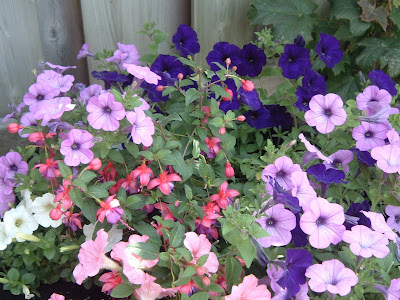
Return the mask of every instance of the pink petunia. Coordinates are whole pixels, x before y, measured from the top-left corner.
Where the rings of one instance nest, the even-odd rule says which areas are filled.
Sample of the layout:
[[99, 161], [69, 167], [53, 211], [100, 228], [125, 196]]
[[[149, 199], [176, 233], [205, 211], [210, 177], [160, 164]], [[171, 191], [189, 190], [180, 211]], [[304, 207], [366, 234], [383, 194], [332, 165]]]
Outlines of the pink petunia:
[[54, 292], [48, 300], [65, 300], [65, 296], [55, 293]]
[[93, 84], [84, 89], [80, 92], [80, 100], [82, 100], [86, 103], [88, 102], [90, 98], [99, 96], [102, 90], [102, 86], [97, 84]]
[[352, 136], [356, 141], [356, 146], [359, 150], [363, 151], [367, 151], [375, 147], [381, 146], [385, 145], [386, 134], [388, 130], [386, 126], [382, 124], [374, 124], [366, 122], [361, 122], [361, 125], [354, 128], [352, 132]]
[[219, 188], [219, 193], [211, 196], [210, 199], [212, 202], [216, 202], [222, 209], [224, 209], [233, 202], [233, 198], [239, 195], [240, 193], [236, 190], [232, 189], [228, 189], [228, 184], [225, 180], [225, 182], [223, 182]]
[[389, 105], [392, 99], [392, 98], [389, 92], [383, 89], [380, 90], [377, 86], [368, 86], [368, 87], [364, 89], [363, 93], [361, 93], [356, 97], [357, 107], [360, 110], [367, 110], [367, 111], [371, 110], [371, 104], [377, 103], [382, 107], [386, 105]]
[[150, 276], [151, 275], [146, 274], [143, 284], [141, 284], [140, 288], [136, 289], [134, 293], [135, 297], [135, 299], [140, 300], [149, 300], [162, 299], [165, 297], [171, 297], [175, 296], [175, 295], [178, 290], [178, 288], [172, 288], [166, 289], [162, 288], [159, 284], [155, 283], [155, 281], [154, 277]]
[[400, 232], [400, 206], [397, 206], [387, 205], [385, 211], [386, 213], [389, 217], [387, 221], [388, 226], [392, 229], [394, 229], [398, 232]]
[[152, 136], [155, 132], [155, 128], [154, 125], [153, 120], [145, 115], [144, 111], [136, 107], [133, 112], [127, 112], [126, 117], [132, 125], [131, 133], [132, 139], [135, 144], [142, 144], [147, 147], [151, 146], [153, 142]]
[[157, 85], [159, 80], [162, 78], [155, 73], [151, 71], [149, 67], [142, 67], [137, 65], [131, 64], [124, 64], [124, 68], [126, 69], [128, 73], [132, 74], [135, 78], [142, 79], [148, 83], [151, 84]]
[[330, 157], [328, 158], [332, 160], [332, 164], [325, 161], [323, 163], [326, 167], [326, 169], [334, 168], [337, 169], [341, 169], [345, 172], [349, 172], [349, 168], [348, 164], [352, 161], [354, 156], [352, 152], [349, 150], [338, 150], [338, 151], [329, 156]]
[[388, 287], [381, 285], [378, 284], [374, 285], [374, 288], [381, 292], [385, 297], [386, 300], [396, 300], [400, 299], [400, 278], [396, 278], [398, 279], [392, 279], [389, 287]]
[[226, 296], [225, 299], [228, 300], [267, 300], [271, 299], [271, 294], [266, 285], [258, 285], [258, 279], [253, 275], [249, 275], [243, 278], [242, 283], [237, 286], [232, 286], [231, 294]]
[[371, 152], [371, 157], [378, 161], [376, 163], [378, 167], [383, 171], [387, 173], [393, 173], [400, 172], [400, 145], [396, 144], [389, 144], [387, 145], [373, 148]]
[[211, 252], [211, 244], [207, 238], [206, 235], [202, 234], [198, 235], [194, 232], [187, 232], [185, 235], [184, 244], [187, 249], [191, 252], [192, 258], [191, 264], [196, 265], [198, 259], [204, 255], [208, 255], [207, 261], [203, 266], [198, 268], [202, 269], [204, 273], [208, 274], [209, 273], [216, 273], [218, 270], [219, 262], [215, 253]]
[[356, 285], [358, 281], [358, 277], [352, 270], [345, 267], [343, 263], [336, 259], [323, 261], [321, 264], [315, 264], [307, 268], [305, 275], [310, 279], [308, 283], [311, 290], [318, 293], [322, 293], [326, 291], [330, 292], [332, 294], [339, 294], [340, 296], [344, 296], [350, 293], [351, 287]]
[[262, 176], [261, 177], [264, 182], [269, 183], [268, 176], [274, 178], [281, 187], [286, 190], [293, 188], [293, 184], [291, 180], [291, 175], [293, 172], [302, 171], [300, 165], [294, 164], [290, 158], [286, 156], [283, 156], [276, 159], [274, 163], [266, 166], [262, 172]]
[[60, 98], [56, 98], [48, 100], [43, 100], [37, 104], [34, 116], [36, 120], [42, 120], [41, 125], [44, 126], [48, 124], [50, 120], [61, 118], [64, 112], [73, 110], [77, 104], [71, 104], [71, 99], [68, 97], [62, 97]]
[[305, 146], [307, 150], [307, 154], [305, 155], [304, 155], [302, 164], [304, 165], [308, 162], [314, 159], [318, 158], [328, 163], [331, 163], [332, 161], [331, 159], [327, 157], [313, 145], [305, 138], [303, 133], [302, 132], [299, 136], [299, 138], [301, 141]]
[[29, 93], [26, 93], [23, 98], [24, 103], [29, 106], [29, 108], [30, 112], [34, 113], [36, 112], [36, 108], [39, 103], [44, 100], [48, 100], [52, 99], [58, 95], [57, 91], [56, 91], [45, 85], [38, 83], [34, 83], [36, 84], [32, 84], [29, 88]]
[[396, 239], [397, 235], [389, 226], [386, 222], [384, 216], [380, 213], [373, 212], [367, 211], [361, 211], [364, 215], [370, 219], [371, 223], [371, 227], [376, 231], [384, 234], [388, 239], [394, 241], [392, 242], [396, 242]]
[[346, 121], [347, 115], [343, 107], [343, 103], [342, 99], [337, 94], [330, 93], [325, 96], [321, 95], [317, 95], [313, 96], [309, 104], [310, 110], [305, 113], [305, 117], [306, 123], [310, 126], [316, 126], [316, 128], [319, 132], [324, 134], [329, 133], [333, 131], [335, 126], [342, 125]]
[[321, 249], [327, 248], [331, 243], [337, 245], [342, 239], [342, 235], [345, 230], [344, 221], [345, 221], [344, 210], [342, 206], [338, 204], [330, 203], [325, 199], [319, 197], [311, 201], [309, 208], [301, 217], [300, 222], [300, 227], [305, 233], [310, 235], [309, 240], [310, 243], [314, 248]]
[[308, 181], [307, 173], [302, 171], [296, 171], [291, 174], [291, 178], [293, 186], [291, 193], [292, 193], [292, 196], [297, 197], [299, 201], [299, 205], [303, 208], [304, 211], [309, 210], [309, 206], [311, 201], [318, 197], [314, 189], [311, 185], [309, 179]]
[[371, 257], [372, 255], [378, 258], [384, 258], [391, 250], [386, 246], [389, 242], [387, 238], [381, 233], [373, 231], [369, 228], [363, 225], [356, 225], [351, 228], [351, 231], [345, 231], [343, 235], [343, 241], [350, 243], [350, 249], [355, 255], [367, 258]]
[[118, 47], [119, 49], [115, 51], [113, 56], [105, 60], [108, 62], [113, 62], [117, 65], [120, 70], [124, 70], [124, 64], [133, 64], [138, 65], [140, 64], [139, 59], [140, 57], [136, 48], [135, 45], [127, 45], [120, 43], [118, 43]]

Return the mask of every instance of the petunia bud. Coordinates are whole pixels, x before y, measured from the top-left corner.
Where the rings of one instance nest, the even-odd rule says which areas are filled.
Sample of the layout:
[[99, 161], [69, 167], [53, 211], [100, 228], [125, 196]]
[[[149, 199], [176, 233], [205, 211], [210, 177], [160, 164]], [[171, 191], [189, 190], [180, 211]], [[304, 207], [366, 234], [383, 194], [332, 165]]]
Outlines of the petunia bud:
[[231, 59], [228, 57], [225, 61], [227, 66], [229, 67], [231, 63]]
[[[9, 123], [7, 127], [8, 131], [8, 132], [13, 133], [17, 133], [19, 129], [21, 129], [23, 128], [20, 128], [20, 124], [19, 126], [17, 123], [10, 123], [10, 125]], [[22, 127], [22, 124], [21, 126]]]
[[232, 178], [235, 174], [234, 175], [234, 170], [230, 163], [228, 162], [224, 164], [225, 168], [225, 174], [227, 178]]
[[165, 88], [165, 86], [159, 85], [156, 87], [156, 89], [158, 92], [162, 92]]
[[226, 131], [225, 127], [221, 127], [219, 130], [219, 134], [222, 135], [223, 135], [227, 132]]
[[102, 167], [102, 163], [100, 159], [98, 158], [94, 158], [89, 164], [88, 168], [86, 169], [91, 170], [92, 170], [96, 171], [100, 169]]
[[245, 121], [246, 117], [242, 115], [241, 115], [237, 117], [236, 120], [241, 121], [241, 122]]
[[243, 80], [242, 78], [241, 82], [242, 84], [242, 88], [246, 91], [250, 92], [254, 90], [255, 86], [254, 85], [251, 81], [247, 80]]
[[54, 220], [59, 220], [61, 217], [62, 213], [60, 207], [62, 206], [58, 205], [57, 207], [52, 209], [49, 214], [51, 219]]
[[178, 80], [182, 80], [184, 76], [182, 75], [184, 74], [180, 73], [177, 75]]
[[222, 100], [225, 101], [229, 101], [233, 98], [233, 94], [232, 90], [231, 90], [227, 88], [225, 88], [225, 91], [231, 96], [229, 97], [222, 97]]

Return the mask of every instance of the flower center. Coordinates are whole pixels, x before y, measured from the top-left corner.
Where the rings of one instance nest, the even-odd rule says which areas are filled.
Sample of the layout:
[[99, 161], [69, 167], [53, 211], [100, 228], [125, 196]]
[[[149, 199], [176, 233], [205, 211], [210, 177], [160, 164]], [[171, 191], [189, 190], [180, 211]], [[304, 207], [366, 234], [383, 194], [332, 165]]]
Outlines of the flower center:
[[332, 111], [330, 109], [326, 109], [324, 113], [326, 117], [327, 116], [329, 117], [332, 116]]
[[266, 225], [269, 226], [273, 226], [275, 224], [275, 220], [272, 218], [270, 218], [266, 220]]
[[366, 131], [368, 132], [364, 132], [366, 133], [364, 134], [366, 138], [368, 138], [372, 137], [372, 133], [370, 131]]
[[326, 221], [327, 220], [323, 217], [319, 217], [316, 221], [317, 226], [325, 225]]
[[179, 43], [181, 44], [179, 45], [183, 45], [184, 41], [182, 38]]
[[109, 114], [112, 112], [111, 108], [107, 106], [108, 107], [104, 107], [103, 110], [104, 113]]
[[71, 145], [71, 148], [74, 150], [78, 150], [80, 147], [80, 145], [75, 143]]
[[395, 222], [400, 225], [400, 215], [396, 215], [395, 218]]
[[23, 221], [21, 219], [17, 219], [16, 221], [15, 219], [15, 225], [16, 227], [20, 227], [22, 225]]
[[322, 47], [324, 48], [321, 48], [321, 53], [325, 55], [326, 53], [326, 48]]
[[341, 166], [341, 161], [338, 160], [334, 160], [332, 164], [334, 168], [337, 168]]
[[17, 171], [18, 169], [19, 168], [15, 165], [11, 165], [9, 168], [11, 169], [9, 170]]
[[277, 177], [282, 177], [286, 176], [286, 174], [283, 170], [279, 170], [281, 171], [277, 172], [276, 176], [277, 174]]
[[42, 95], [38, 95], [37, 98], [38, 101], [40, 101], [44, 99], [44, 96]]
[[288, 59], [289, 64], [290, 63], [294, 61], [293, 60], [290, 56]]

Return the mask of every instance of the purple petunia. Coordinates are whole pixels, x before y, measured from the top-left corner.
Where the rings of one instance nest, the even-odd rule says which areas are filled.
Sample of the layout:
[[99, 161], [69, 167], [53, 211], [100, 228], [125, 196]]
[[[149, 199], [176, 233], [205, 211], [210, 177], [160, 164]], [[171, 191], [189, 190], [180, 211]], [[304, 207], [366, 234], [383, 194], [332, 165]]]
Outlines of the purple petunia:
[[96, 97], [100, 95], [100, 93], [102, 90], [102, 86], [101, 86], [97, 84], [95, 84], [88, 86], [89, 87], [83, 89], [80, 93], [80, 100], [86, 103], [88, 102], [90, 98], [96, 96]]
[[239, 99], [240, 102], [245, 104], [251, 108], [249, 109], [255, 110], [259, 109], [262, 105], [257, 92], [255, 89], [250, 92], [246, 91], [241, 87], [240, 87], [238, 91]]
[[76, 66], [66, 66], [56, 65], [49, 62], [47, 62], [44, 64], [48, 66], [56, 72], [60, 74], [64, 73], [66, 71], [69, 69], [76, 69]]
[[306, 71], [302, 80], [302, 91], [305, 97], [308, 98], [312, 98], [312, 96], [319, 94], [326, 94], [327, 92], [327, 85], [325, 79], [322, 75], [310, 68], [311, 69], [306, 69]]
[[334, 37], [327, 34], [321, 33], [320, 36], [320, 40], [316, 45], [315, 51], [328, 68], [333, 68], [336, 64], [340, 62], [343, 57], [343, 51], [341, 50], [339, 41]]
[[309, 57], [309, 53], [308, 49], [291, 44], [287, 44], [284, 49], [284, 53], [281, 56], [279, 60], [279, 65], [282, 70], [284, 77], [291, 79], [296, 79], [300, 76], [304, 75], [307, 69], [311, 68], [311, 63]]
[[[23, 115], [20, 120], [20, 124], [24, 126], [22, 127], [34, 127], [38, 125], [33, 113], [32, 112], [28, 112]], [[18, 132], [20, 136], [25, 138], [29, 137], [29, 134], [23, 134], [21, 133], [23, 129], [20, 129]]]
[[383, 107], [390, 104], [392, 98], [389, 92], [383, 89], [380, 89], [376, 86], [368, 86], [368, 87], [364, 89], [363, 93], [361, 93], [356, 97], [357, 107], [360, 110], [366, 110], [371, 114], [377, 111], [377, 110], [370, 106], [377, 103], [382, 107]]
[[331, 163], [324, 161], [323, 163], [326, 167], [326, 169], [334, 168], [335, 169], [342, 169], [345, 173], [349, 172], [349, 168], [348, 164], [353, 160], [353, 153], [349, 150], [338, 150], [338, 151], [328, 157], [332, 160], [332, 163]]
[[50, 120], [61, 118], [64, 112], [73, 110], [77, 104], [71, 104], [71, 99], [68, 97], [62, 97], [60, 98], [56, 98], [49, 100], [44, 100], [40, 102], [37, 106], [34, 116], [36, 120], [42, 120], [41, 125], [46, 126]]
[[293, 118], [291, 114], [287, 112], [286, 108], [285, 106], [281, 106], [277, 104], [272, 104], [270, 105], [264, 105], [265, 108], [269, 111], [270, 115], [270, 116], [266, 121], [267, 127], [277, 127], [275, 128], [281, 127], [283, 131], [284, 130], [290, 129], [293, 125]]
[[[190, 69], [186, 66], [183, 65], [181, 61], [177, 59], [177, 57], [169, 55], [160, 55], [156, 59], [151, 66], [150, 70], [160, 76], [167, 81], [167, 85], [172, 85], [177, 80], [177, 76], [180, 72], [185, 76], [191, 73]], [[161, 85], [161, 82], [157, 83]]]
[[34, 113], [36, 110], [37, 105], [42, 101], [52, 99], [58, 95], [57, 91], [53, 89], [46, 85], [38, 83], [35, 83], [29, 87], [29, 93], [26, 93], [23, 98], [24, 103], [28, 106], [29, 106], [29, 110]]
[[239, 56], [240, 62], [237, 68], [237, 74], [243, 76], [247, 76], [254, 77], [258, 76], [261, 72], [266, 63], [266, 56], [263, 50], [259, 49], [256, 45], [252, 44], [248, 44], [243, 46], [244, 47], [240, 50], [240, 54]]
[[244, 113], [245, 119], [249, 126], [255, 128], [259, 129], [266, 128], [268, 125], [268, 119], [270, 116], [270, 112], [263, 106], [256, 110], [250, 110]]
[[3, 218], [5, 212], [11, 209], [10, 204], [14, 205], [15, 203], [15, 194], [11, 192], [12, 193], [8, 194], [0, 193], [0, 218]]
[[238, 66], [240, 62], [240, 49], [236, 45], [230, 44], [226, 42], [219, 42], [214, 45], [213, 50], [209, 52], [206, 58], [207, 63], [209, 64], [212, 71], [217, 71], [221, 69], [215, 62], [220, 64], [226, 68], [226, 59], [229, 58], [231, 59], [231, 63], [229, 67]]
[[92, 133], [91, 134], [85, 130], [73, 129], [67, 133], [67, 138], [61, 144], [60, 152], [65, 156], [64, 160], [66, 165], [71, 166], [77, 166], [82, 163], [83, 164], [88, 164], [94, 157], [94, 153], [89, 149], [94, 146]]
[[373, 85], [379, 87], [377, 88], [386, 90], [393, 96], [397, 95], [397, 90], [395, 87], [395, 83], [388, 74], [387, 75], [384, 71], [375, 69], [375, 70], [370, 71], [367, 75]]
[[6, 169], [7, 175], [9, 179], [13, 179], [16, 173], [27, 174], [28, 170], [28, 164], [23, 160], [22, 159], [22, 155], [17, 152], [10, 152], [5, 155], [6, 156], [1, 156], [0, 159], [0, 167], [4, 167]]
[[371, 228], [371, 222], [368, 217], [367, 217], [361, 212], [364, 211], [370, 211], [370, 206], [366, 200], [362, 201], [364, 202], [358, 203], [351, 203], [350, 207], [348, 209], [345, 214], [345, 222], [344, 224], [346, 228], [346, 230], [351, 230], [352, 227], [356, 225], [363, 225], [369, 228]]
[[264, 182], [269, 183], [269, 176], [275, 179], [276, 181], [283, 189], [288, 190], [294, 187], [291, 178], [291, 174], [297, 171], [301, 171], [301, 167], [297, 164], [293, 164], [292, 160], [288, 156], [283, 156], [276, 159], [274, 163], [266, 166], [262, 172], [262, 176], [261, 177]]
[[111, 88], [111, 86], [114, 86], [118, 88], [118, 83], [123, 85], [126, 84], [130, 84], [132, 81], [126, 75], [122, 74], [120, 74], [116, 71], [111, 72], [109, 71], [104, 71], [100, 72], [96, 71], [94, 71], [91, 73], [94, 78], [104, 81], [105, 88], [106, 90]]
[[0, 166], [0, 195], [8, 195], [12, 194], [12, 190], [13, 184], [10, 180], [9, 174], [8, 173], [6, 167], [2, 166]]
[[385, 297], [386, 300], [396, 300], [400, 298], [400, 278], [396, 278], [398, 279], [392, 279], [390, 283], [390, 286], [388, 287], [381, 285], [378, 284], [374, 285], [374, 288], [381, 292]]
[[298, 36], [294, 39], [293, 44], [299, 47], [303, 47], [305, 46], [305, 42], [304, 38], [300, 35], [296, 35]]
[[297, 197], [299, 201], [299, 205], [305, 210], [309, 208], [309, 204], [313, 199], [317, 198], [317, 195], [313, 187], [311, 186], [307, 176], [307, 173], [302, 171], [296, 171], [291, 174], [291, 179], [293, 186], [291, 192], [293, 196]]
[[136, 48], [135, 45], [126, 45], [121, 43], [117, 43], [119, 49], [114, 52], [113, 56], [105, 60], [108, 62], [113, 62], [118, 66], [119, 70], [124, 70], [123, 64], [131, 64], [140, 65], [139, 59], [140, 57]]
[[373, 159], [369, 151], [360, 151], [359, 149], [355, 148], [351, 148], [350, 151], [352, 151], [357, 158], [358, 162], [363, 164], [367, 166], [367, 167], [371, 167], [375, 165], [376, 161], [377, 160]]
[[[398, 140], [399, 136], [392, 128], [392, 131], [388, 131], [387, 136], [389, 140], [390, 144], [385, 145], [380, 147], [374, 147], [371, 151], [371, 155], [377, 162], [377, 166], [382, 170], [387, 173], [393, 173], [400, 172], [400, 143]], [[397, 137], [397, 142], [391, 142], [391, 134], [394, 132]]]
[[364, 151], [370, 150], [375, 147], [384, 146], [386, 137], [388, 130], [386, 126], [382, 124], [374, 124], [366, 122], [362, 122], [361, 124], [353, 129], [352, 134], [353, 138], [357, 141], [356, 146], [359, 150]]
[[386, 213], [389, 217], [387, 221], [387, 223], [390, 227], [390, 228], [394, 229], [398, 232], [400, 232], [400, 207], [398, 206], [387, 205], [385, 211]]
[[197, 53], [200, 52], [200, 45], [198, 41], [197, 33], [189, 26], [184, 24], [180, 24], [177, 30], [177, 31], [172, 38], [172, 42], [173, 42], [177, 50], [180, 51], [181, 55], [185, 57], [189, 55], [192, 55]]
[[332, 168], [327, 169], [325, 165], [323, 164], [315, 164], [307, 169], [306, 172], [309, 174], [313, 175], [315, 180], [321, 182], [321, 183], [330, 184], [336, 183], [337, 184], [341, 183], [345, 183], [344, 178], [345, 180], [345, 174], [343, 171], [334, 169]]
[[81, 59], [85, 57], [93, 57], [95, 56], [94, 53], [92, 53], [89, 49], [89, 43], [84, 43], [77, 56], [77, 59]]
[[144, 111], [137, 107], [135, 107], [133, 112], [128, 112], [126, 116], [127, 120], [132, 124], [131, 134], [133, 142], [136, 144], [142, 144], [147, 147], [151, 146], [153, 142], [152, 136], [155, 132], [153, 120], [145, 115]]

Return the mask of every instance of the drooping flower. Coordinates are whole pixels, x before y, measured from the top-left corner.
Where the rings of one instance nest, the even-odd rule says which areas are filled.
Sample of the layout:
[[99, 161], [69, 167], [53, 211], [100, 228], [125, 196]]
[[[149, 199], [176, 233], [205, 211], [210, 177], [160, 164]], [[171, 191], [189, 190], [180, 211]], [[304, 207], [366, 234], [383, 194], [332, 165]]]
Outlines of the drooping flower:
[[51, 120], [60, 118], [64, 113], [64, 112], [73, 110], [77, 104], [71, 104], [71, 99], [68, 97], [62, 97], [60, 98], [56, 98], [49, 100], [43, 100], [37, 105], [36, 110], [34, 116], [36, 120], [42, 120], [41, 126], [46, 126], [49, 122]]
[[[15, 119], [22, 114], [21, 113], [22, 108], [26, 106], [27, 105], [23, 102], [16, 106], [11, 103], [8, 104], [8, 108], [11, 109], [11, 113], [7, 114], [2, 120], [3, 123], [7, 122], [10, 119]], [[26, 116], [26, 113], [25, 114]], [[22, 126], [22, 123], [21, 124]]]
[[102, 129], [106, 131], [114, 131], [118, 129], [120, 125], [119, 120], [125, 119], [125, 110], [121, 102], [116, 102], [113, 94], [108, 92], [99, 95], [98, 97], [91, 97], [86, 107], [86, 108], [89, 113], [87, 119], [89, 123], [93, 128], [98, 129]]
[[211, 139], [208, 137], [206, 137], [204, 142], [205, 142], [208, 147], [209, 151], [208, 155], [207, 153], [207, 158], [215, 158], [215, 157], [221, 149], [222, 149], [220, 144], [221, 140], [220, 139], [216, 137], [212, 137]]
[[62, 184], [56, 192], [56, 196], [54, 200], [56, 202], [62, 202], [62, 205], [65, 210], [68, 210], [72, 205], [72, 201], [69, 195], [70, 191], [74, 188], [73, 187], [70, 181], [65, 179], [63, 179], [62, 182]]
[[309, 104], [310, 110], [305, 113], [305, 120], [309, 126], [315, 126], [319, 132], [324, 134], [329, 133], [333, 131], [335, 126], [342, 125], [346, 121], [347, 115], [343, 107], [343, 102], [339, 95], [330, 93], [325, 96], [321, 95], [317, 95], [313, 96]]
[[327, 291], [333, 294], [339, 294], [340, 296], [344, 296], [350, 293], [351, 287], [356, 285], [358, 281], [358, 277], [352, 270], [345, 267], [343, 263], [336, 259], [323, 261], [321, 264], [315, 264], [307, 268], [305, 275], [310, 279], [308, 283], [311, 290], [318, 293], [322, 293]]
[[293, 188], [293, 184], [291, 180], [291, 174], [297, 171], [301, 171], [301, 167], [297, 164], [293, 164], [292, 160], [286, 156], [281, 156], [275, 160], [274, 164], [271, 164], [265, 167], [262, 173], [261, 177], [264, 182], [269, 182], [268, 176], [274, 178], [281, 187], [286, 190]]
[[297, 213], [295, 214], [296, 218], [296, 227], [291, 231], [292, 235], [292, 241], [290, 242], [293, 242], [295, 247], [305, 247], [308, 243], [307, 234], [302, 231], [300, 227], [300, 213]]
[[151, 71], [149, 67], [142, 67], [137, 65], [131, 64], [124, 64], [124, 68], [126, 68], [128, 73], [132, 74], [135, 78], [144, 80], [148, 83], [156, 85], [161, 78], [160, 76], [159, 76], [155, 73]]
[[334, 37], [330, 35], [322, 33], [321, 32], [319, 42], [316, 44], [315, 51], [328, 68], [332, 68], [343, 59], [343, 51], [341, 50], [339, 41]]
[[75, 232], [76, 231], [79, 229], [82, 229], [82, 223], [80, 217], [82, 214], [82, 212], [78, 213], [73, 213], [70, 211], [66, 211], [64, 214], [64, 218], [62, 218], [62, 220], [63, 224], [69, 228], [71, 230]]
[[160, 190], [163, 194], [168, 195], [171, 193], [173, 186], [174, 186], [172, 182], [175, 181], [182, 181], [182, 180], [176, 173], [168, 174], [168, 171], [163, 171], [165, 172], [160, 173], [159, 178], [155, 178], [150, 181], [147, 187], [149, 190], [157, 186], [159, 186]]
[[345, 227], [343, 224], [345, 220], [343, 207], [340, 204], [330, 203], [325, 199], [319, 197], [311, 201], [309, 209], [301, 216], [300, 223], [301, 230], [310, 235], [309, 240], [310, 243], [314, 248], [321, 249], [327, 248], [331, 243], [335, 245], [339, 243], [342, 239], [343, 232], [345, 231]]
[[4, 195], [8, 195], [12, 194], [12, 191], [13, 183], [10, 179], [8, 175], [7, 170], [4, 166], [0, 166], [0, 194]]
[[33, 167], [33, 169], [35, 168], [39, 168], [39, 171], [45, 179], [49, 180], [53, 178], [59, 177], [61, 173], [60, 173], [58, 165], [59, 160], [54, 161], [53, 158], [47, 158], [46, 161], [46, 163], [42, 164], [38, 164]]
[[148, 168], [146, 164], [144, 163], [138, 167], [131, 172], [130, 175], [133, 181], [134, 180], [138, 179], [140, 181], [140, 185], [142, 186], [146, 186], [149, 182], [151, 177], [155, 176], [154, 175], [152, 169]]
[[358, 162], [363, 164], [367, 166], [367, 167], [371, 167], [375, 165], [376, 161], [377, 160], [373, 159], [369, 151], [360, 151], [359, 149], [355, 148], [350, 148], [350, 152], [351, 150], [357, 158]]
[[60, 152], [65, 156], [64, 160], [67, 166], [77, 166], [82, 163], [83, 164], [88, 164], [94, 157], [94, 153], [89, 149], [94, 146], [93, 137], [90, 133], [85, 130], [73, 129], [67, 133], [67, 138], [61, 144]]
[[226, 300], [245, 300], [249, 299], [256, 300], [267, 300], [271, 299], [271, 294], [268, 289], [266, 285], [258, 285], [258, 279], [252, 274], [245, 277], [242, 282], [237, 286], [233, 286], [230, 294], [225, 297]]
[[274, 205], [279, 203], [284, 205], [290, 210], [294, 213], [297, 213], [301, 211], [301, 207], [299, 205], [299, 198], [293, 197], [289, 191], [283, 189], [273, 177], [267, 176], [269, 180], [266, 185], [265, 189], [272, 197], [267, 200], [263, 205], [262, 211], [269, 208]]
[[151, 136], [155, 133], [155, 129], [154, 125], [153, 120], [145, 115], [144, 111], [137, 107], [135, 107], [133, 111], [128, 112], [126, 115], [127, 120], [132, 124], [131, 134], [132, 140], [135, 144], [142, 144], [147, 147], [151, 146], [153, 142], [153, 137]]
[[[238, 66], [240, 62], [240, 49], [236, 45], [230, 44], [226, 42], [218, 42], [213, 46], [213, 50], [209, 52], [206, 58], [207, 63], [209, 64], [212, 71], [217, 71], [221, 69], [215, 62], [221, 64], [222, 66], [231, 68], [234, 66]], [[229, 57], [231, 61], [231, 65], [227, 66], [226, 61]]]
[[8, 152], [5, 156], [1, 156], [0, 159], [0, 166], [4, 167], [6, 170], [8, 179], [13, 179], [16, 173], [27, 174], [28, 170], [28, 164], [24, 161], [22, 160], [22, 156], [17, 152]]
[[341, 169], [345, 172], [349, 173], [349, 168], [348, 164], [353, 160], [353, 153], [349, 150], [338, 150], [338, 151], [329, 156], [330, 157], [328, 158], [332, 160], [332, 164], [324, 161], [323, 163], [326, 167], [326, 169], [334, 168], [335, 169]]
[[395, 83], [388, 74], [381, 70], [376, 69], [370, 71], [367, 76], [371, 81], [373, 85], [378, 87], [380, 89], [384, 89], [388, 91], [393, 97], [397, 94], [397, 90], [395, 86]]
[[393, 241], [396, 242], [396, 239], [397, 235], [389, 226], [386, 222], [384, 216], [380, 213], [378, 213], [370, 211], [362, 211], [362, 213], [370, 219], [371, 223], [371, 227], [377, 232], [379, 232], [385, 235], [388, 239]]
[[5, 212], [3, 220], [5, 224], [5, 228], [8, 235], [12, 238], [16, 238], [20, 242], [24, 240], [16, 235], [19, 232], [27, 234], [31, 234], [37, 229], [39, 224], [31, 214], [27, 210], [24, 206], [19, 206], [6, 212]]
[[353, 138], [357, 141], [356, 146], [360, 151], [366, 151], [376, 147], [383, 146], [385, 145], [386, 134], [388, 130], [386, 126], [382, 124], [374, 124], [366, 122], [361, 122], [361, 125], [354, 128], [352, 134]]
[[90, 47], [89, 43], [84, 43], [77, 56], [77, 59], [82, 59], [82, 58], [90, 56], [90, 57], [94, 57], [94, 53], [89, 50], [89, 45]]
[[199, 268], [206, 274], [212, 273], [216, 273], [218, 270], [219, 262], [215, 253], [211, 252], [211, 248], [212, 246], [210, 242], [204, 234], [197, 235], [194, 231], [185, 233], [185, 238], [183, 242], [185, 246], [190, 252], [192, 256], [191, 264], [196, 265], [199, 258], [205, 255], [209, 255], [206, 261], [201, 267], [197, 266]]
[[293, 44], [286, 44], [284, 49], [284, 53], [281, 56], [279, 60], [279, 66], [281, 67], [284, 77], [291, 79], [296, 79], [300, 76], [304, 75], [307, 69], [311, 68], [311, 63], [309, 57], [309, 50], [305, 48], [297, 46]]
[[139, 59], [140, 57], [136, 48], [135, 45], [126, 45], [118, 42], [117, 44], [119, 49], [114, 52], [113, 56], [105, 60], [108, 62], [113, 62], [118, 66], [119, 70], [124, 70], [124, 64], [131, 64], [140, 65]]
[[[308, 162], [316, 158], [322, 159], [323, 160], [329, 163], [333, 162], [332, 161], [331, 159], [322, 154], [323, 153], [319, 150], [306, 139], [303, 133], [301, 133], [300, 135], [299, 133], [299, 138], [301, 141], [305, 146], [310, 155], [309, 156], [306, 160], [303, 156], [303, 165], [304, 165]], [[306, 153], [305, 157], [307, 155]]]
[[319, 94], [326, 94], [327, 92], [327, 85], [325, 79], [322, 75], [310, 68], [311, 69], [306, 69], [306, 70], [305, 74], [302, 80], [302, 91], [305, 97], [308, 98], [312, 98], [312, 96]]
[[181, 54], [182, 56], [186, 57], [186, 56], [195, 54], [199, 52], [200, 52], [200, 45], [198, 41], [197, 34], [190, 26], [184, 24], [180, 24], [178, 28], [176, 33], [173, 35], [172, 40], [176, 48]]
[[53, 221], [50, 217], [50, 213], [53, 208], [57, 207], [57, 203], [53, 202], [55, 197], [52, 193], [47, 193], [39, 197], [38, 197], [33, 201], [31, 209], [34, 214], [35, 220], [42, 226], [46, 228], [51, 227], [55, 228], [59, 227], [62, 223], [62, 218]]
[[328, 169], [327, 170], [325, 165], [323, 164], [317, 164], [312, 166], [306, 170], [307, 173], [314, 176], [314, 179], [320, 182], [321, 183], [327, 184], [327, 185], [335, 183], [337, 184], [341, 183], [345, 183], [344, 178], [345, 180], [345, 174], [343, 171], [334, 169], [332, 168]]
[[210, 200], [214, 202], [214, 201], [223, 209], [224, 209], [233, 202], [233, 198], [239, 195], [240, 193], [236, 190], [232, 189], [228, 189], [228, 183], [225, 181], [220, 185], [218, 194], [215, 194], [210, 197]]
[[266, 63], [266, 56], [263, 50], [258, 48], [255, 44], [245, 44], [241, 50], [239, 56], [240, 62], [237, 66], [237, 73], [242, 76], [256, 77], [261, 73], [262, 69]]
[[392, 99], [392, 98], [389, 92], [383, 89], [380, 89], [376, 86], [368, 86], [368, 87], [364, 89], [363, 93], [358, 94], [356, 98], [357, 106], [358, 110], [366, 110], [371, 113], [372, 109], [371, 105], [377, 103], [382, 107], [389, 105]]
[[111, 195], [104, 201], [100, 202], [100, 206], [101, 206], [97, 211], [96, 216], [101, 223], [105, 222], [104, 221], [104, 218], [107, 218], [107, 222], [111, 224], [115, 224], [120, 220], [121, 216], [124, 212], [124, 210], [120, 207], [120, 203], [118, 199], [115, 199], [116, 195]]
[[400, 232], [400, 207], [398, 206], [387, 205], [385, 211], [386, 213], [389, 217], [387, 221], [387, 224], [391, 227], [389, 228], [394, 229], [398, 232]]

